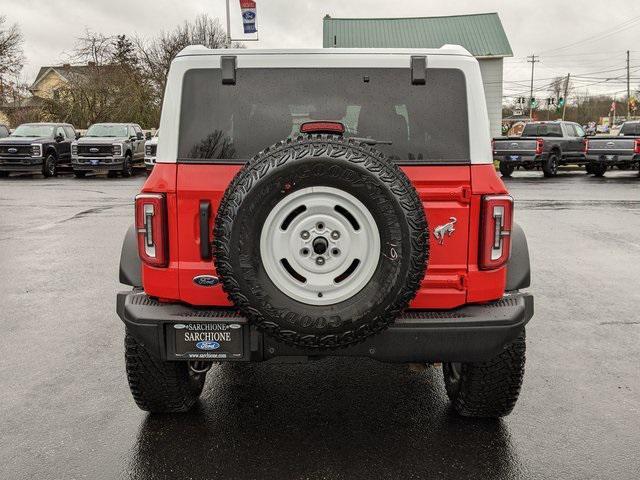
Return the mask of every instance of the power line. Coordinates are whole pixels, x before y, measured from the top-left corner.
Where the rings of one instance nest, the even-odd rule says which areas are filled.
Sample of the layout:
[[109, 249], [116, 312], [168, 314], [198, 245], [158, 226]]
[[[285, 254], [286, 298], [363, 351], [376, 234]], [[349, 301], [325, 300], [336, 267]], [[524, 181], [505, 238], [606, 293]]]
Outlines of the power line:
[[620, 24], [615, 26], [611, 29], [595, 35], [592, 35], [581, 40], [574, 42], [555, 48], [541, 52], [541, 53], [546, 55], [548, 53], [555, 52], [567, 49], [577, 45], [581, 45], [587, 43], [604, 39], [622, 32], [635, 26], [636, 23], [640, 22], [640, 16], [630, 19]]

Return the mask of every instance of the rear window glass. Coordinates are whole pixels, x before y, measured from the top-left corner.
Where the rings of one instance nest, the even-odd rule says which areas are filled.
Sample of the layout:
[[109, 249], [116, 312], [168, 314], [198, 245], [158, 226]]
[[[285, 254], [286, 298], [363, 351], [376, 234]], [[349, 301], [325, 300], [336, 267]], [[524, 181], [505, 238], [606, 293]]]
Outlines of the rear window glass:
[[548, 124], [527, 124], [524, 129], [522, 135], [524, 137], [530, 136], [545, 137], [563, 137], [562, 132], [561, 125], [556, 123], [550, 123]]
[[301, 69], [237, 69], [236, 85], [222, 85], [220, 69], [192, 70], [185, 74], [182, 97], [178, 156], [180, 162], [245, 162], [263, 149], [290, 136], [298, 135], [301, 123], [320, 120], [341, 121], [346, 127], [345, 136], [358, 137], [392, 142], [392, 145], [376, 145], [380, 150], [391, 158], [402, 163], [430, 162], [451, 163], [469, 163], [468, 120], [465, 77], [461, 71], [452, 69], [428, 69], [426, 85], [412, 85], [409, 69]]
[[620, 132], [620, 135], [629, 136], [640, 136], [640, 123], [625, 123], [622, 128]]

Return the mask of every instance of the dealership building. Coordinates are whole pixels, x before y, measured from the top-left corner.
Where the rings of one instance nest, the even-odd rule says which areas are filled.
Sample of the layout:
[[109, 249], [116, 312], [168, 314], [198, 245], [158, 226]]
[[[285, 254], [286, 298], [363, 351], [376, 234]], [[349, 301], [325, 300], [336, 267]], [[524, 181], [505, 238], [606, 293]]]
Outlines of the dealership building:
[[324, 19], [323, 30], [323, 47], [331, 48], [439, 48], [446, 44], [456, 44], [462, 46], [478, 59], [482, 74], [492, 136], [501, 136], [503, 85], [503, 58], [514, 56], [497, 12], [484, 14], [438, 17], [398, 18], [333, 18], [327, 15]]

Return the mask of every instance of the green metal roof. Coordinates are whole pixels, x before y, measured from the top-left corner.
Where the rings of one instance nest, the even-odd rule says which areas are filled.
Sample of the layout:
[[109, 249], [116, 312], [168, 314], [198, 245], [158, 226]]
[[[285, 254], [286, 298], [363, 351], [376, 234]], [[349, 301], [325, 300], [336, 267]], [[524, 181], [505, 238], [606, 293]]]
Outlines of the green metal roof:
[[332, 47], [345, 48], [439, 48], [446, 44], [455, 44], [463, 46], [475, 57], [505, 57], [514, 55], [497, 12], [482, 14], [439, 17], [399, 18], [332, 18], [328, 15], [324, 17], [323, 32], [323, 47], [328, 48]]

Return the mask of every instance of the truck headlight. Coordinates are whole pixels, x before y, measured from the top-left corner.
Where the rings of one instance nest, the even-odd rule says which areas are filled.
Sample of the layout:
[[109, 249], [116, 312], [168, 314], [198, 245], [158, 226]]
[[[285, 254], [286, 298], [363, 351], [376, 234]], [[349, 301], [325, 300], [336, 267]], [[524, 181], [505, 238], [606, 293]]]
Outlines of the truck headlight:
[[122, 144], [113, 144], [113, 155], [116, 156], [122, 156], [123, 148], [122, 149]]
[[73, 157], [77, 157], [78, 155], [78, 146], [76, 143], [72, 143], [71, 148], [71, 154]]
[[32, 144], [31, 147], [31, 156], [34, 157], [42, 157], [42, 145], [40, 144]]

